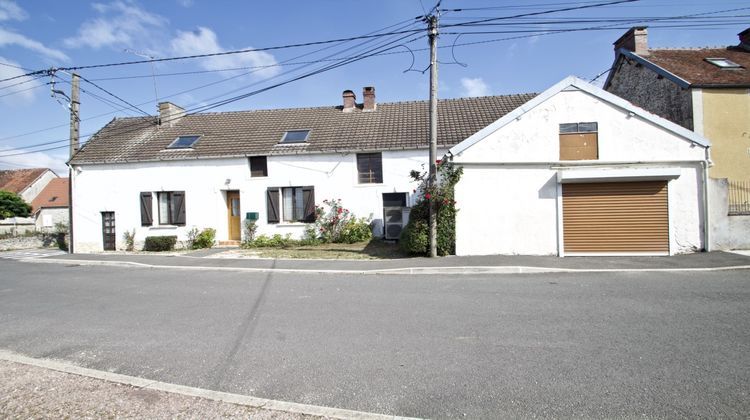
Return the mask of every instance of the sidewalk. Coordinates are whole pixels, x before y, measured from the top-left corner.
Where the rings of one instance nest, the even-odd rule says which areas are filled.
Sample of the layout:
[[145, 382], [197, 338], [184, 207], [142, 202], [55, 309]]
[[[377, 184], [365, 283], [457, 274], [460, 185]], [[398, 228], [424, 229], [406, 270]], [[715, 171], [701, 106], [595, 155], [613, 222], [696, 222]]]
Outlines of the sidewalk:
[[632, 256], [628, 257], [572, 257], [560, 258], [553, 256], [486, 256], [464, 257], [452, 256], [436, 258], [410, 258], [383, 260], [321, 260], [230, 258], [218, 258], [216, 252], [204, 252], [179, 255], [97, 253], [90, 254], [59, 255], [25, 261], [88, 265], [108, 265], [154, 267], [205, 270], [262, 271], [358, 274], [418, 274], [449, 273], [462, 274], [495, 273], [602, 271], [660, 271], [750, 269], [750, 256], [727, 252], [694, 253], [665, 257]]

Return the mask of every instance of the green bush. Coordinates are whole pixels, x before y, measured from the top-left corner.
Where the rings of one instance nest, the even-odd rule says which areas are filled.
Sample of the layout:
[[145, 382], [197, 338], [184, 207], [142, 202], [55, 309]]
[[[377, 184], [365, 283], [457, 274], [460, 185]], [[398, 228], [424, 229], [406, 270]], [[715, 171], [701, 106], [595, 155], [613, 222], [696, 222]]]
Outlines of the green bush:
[[363, 218], [357, 219], [353, 218], [348, 220], [341, 230], [339, 236], [339, 242], [346, 243], [353, 243], [366, 241], [372, 239], [372, 233], [368, 219]]
[[206, 228], [199, 232], [195, 237], [191, 245], [191, 249], [198, 249], [209, 248], [213, 247], [215, 242], [216, 230], [212, 228]]
[[422, 181], [419, 190], [421, 195], [411, 210], [408, 224], [402, 232], [400, 240], [400, 246], [403, 251], [412, 254], [429, 254], [429, 206], [432, 201], [436, 212], [437, 232], [437, 253], [442, 256], [455, 254], [455, 219], [457, 211], [454, 196], [454, 185], [459, 181], [462, 174], [462, 168], [456, 168], [451, 161], [440, 161], [438, 165], [438, 177], [439, 181], [433, 188], [428, 188], [426, 181], [427, 175], [413, 170], [410, 176], [416, 181]]
[[294, 245], [298, 245], [298, 241], [291, 239], [291, 234], [287, 234], [283, 236], [279, 234], [276, 234], [271, 237], [264, 235], [260, 235], [255, 238], [255, 240], [244, 243], [243, 246], [249, 248], [260, 248], [264, 247], [275, 248], [287, 248]]
[[146, 236], [143, 251], [169, 251], [174, 250], [174, 247], [177, 241], [177, 236]]
[[131, 230], [133, 231], [126, 230], [123, 234], [123, 240], [125, 241], [126, 247], [126, 251], [134, 251], [135, 245], [135, 229]]
[[402, 232], [399, 241], [399, 247], [408, 254], [427, 254], [429, 250], [429, 237], [428, 233], [429, 227], [423, 220], [414, 220], [412, 223], [411, 219]]

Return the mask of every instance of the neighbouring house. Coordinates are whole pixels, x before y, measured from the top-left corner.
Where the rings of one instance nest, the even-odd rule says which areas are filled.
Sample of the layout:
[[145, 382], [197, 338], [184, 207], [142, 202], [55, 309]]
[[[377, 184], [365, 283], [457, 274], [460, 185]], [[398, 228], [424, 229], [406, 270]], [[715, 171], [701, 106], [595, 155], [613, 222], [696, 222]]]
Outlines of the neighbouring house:
[[19, 195], [27, 203], [31, 204], [36, 197], [47, 185], [52, 180], [58, 177], [53, 171], [47, 168], [35, 168], [31, 169], [5, 170], [0, 170], [0, 190], [10, 191]]
[[[175, 235], [183, 242], [192, 228], [215, 228], [217, 240], [232, 244], [242, 239], [244, 220], [255, 220], [258, 234], [302, 236], [314, 218], [315, 206], [326, 199], [338, 199], [358, 217], [372, 217], [374, 235], [397, 239], [407, 217], [416, 185], [409, 176], [411, 170], [425, 170], [428, 161], [429, 115], [427, 101], [376, 103], [374, 87], [363, 89], [363, 102], [358, 104], [352, 91], [343, 91], [342, 105], [326, 107], [190, 114], [172, 103], [160, 103], [158, 117], [114, 119], [92, 137], [71, 160], [73, 201], [73, 252], [91, 252], [124, 248], [123, 233], [135, 231], [135, 242], [139, 248], [147, 236]], [[443, 100], [439, 102], [438, 151], [442, 153], [531, 99], [533, 94]]]
[[712, 208], [713, 215], [714, 243], [716, 248], [750, 248], [750, 27], [739, 34], [739, 44], [725, 47], [677, 48], [649, 48], [647, 27], [633, 27], [614, 43], [615, 59], [604, 89], [695, 132], [711, 141], [711, 166], [710, 171], [712, 194], [719, 201]]
[[53, 178], [47, 185], [36, 197], [32, 202], [32, 215], [35, 219], [36, 229], [39, 231], [51, 231], [58, 224], [68, 225], [69, 216], [69, 178]]
[[569, 77], [483, 128], [449, 150], [448, 157], [463, 168], [463, 176], [456, 186], [455, 194], [458, 210], [456, 224], [456, 252], [460, 255], [496, 254], [555, 255], [669, 255], [708, 249], [707, 182], [709, 141], [696, 133], [638, 107], [621, 98], [574, 77]]

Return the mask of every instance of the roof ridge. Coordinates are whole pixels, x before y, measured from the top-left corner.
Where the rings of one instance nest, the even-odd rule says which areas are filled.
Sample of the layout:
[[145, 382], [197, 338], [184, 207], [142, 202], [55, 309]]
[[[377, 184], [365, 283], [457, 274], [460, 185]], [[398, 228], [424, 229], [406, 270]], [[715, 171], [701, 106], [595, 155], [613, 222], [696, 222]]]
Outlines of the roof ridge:
[[668, 51], [683, 50], [694, 51], [714, 49], [728, 49], [734, 46], [732, 45], [724, 46], [723, 44], [718, 46], [706, 46], [684, 47], [669, 47], [649, 48], [649, 51]]

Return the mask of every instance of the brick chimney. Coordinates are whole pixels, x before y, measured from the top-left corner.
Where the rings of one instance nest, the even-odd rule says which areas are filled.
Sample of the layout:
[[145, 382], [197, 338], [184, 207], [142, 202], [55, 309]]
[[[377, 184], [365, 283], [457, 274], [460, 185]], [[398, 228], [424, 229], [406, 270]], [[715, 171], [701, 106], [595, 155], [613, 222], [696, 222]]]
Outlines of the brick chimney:
[[743, 31], [738, 34], [740, 42], [739, 47], [747, 51], [750, 51], [750, 27]]
[[165, 125], [169, 127], [173, 126], [185, 115], [186, 111], [182, 108], [170, 102], [160, 102], [159, 105], [159, 125]]
[[364, 87], [363, 92], [364, 102], [363, 111], [375, 111], [377, 106], [375, 98], [375, 87]]
[[353, 91], [349, 90], [345, 90], [342, 94], [343, 100], [343, 112], [353, 112], [356, 108], [356, 97]]
[[623, 48], [642, 56], [649, 55], [647, 35], [647, 27], [633, 27], [614, 42], [614, 47], [615, 51]]

